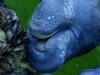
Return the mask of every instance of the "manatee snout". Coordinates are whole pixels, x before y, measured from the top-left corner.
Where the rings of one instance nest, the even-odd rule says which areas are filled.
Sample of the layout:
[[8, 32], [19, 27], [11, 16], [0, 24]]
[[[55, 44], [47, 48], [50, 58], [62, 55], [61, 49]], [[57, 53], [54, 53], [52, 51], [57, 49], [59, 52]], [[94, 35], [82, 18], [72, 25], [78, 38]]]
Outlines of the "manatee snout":
[[[72, 15], [73, 11], [73, 7], [69, 9], [67, 5], [65, 7], [65, 3], [64, 0], [63, 1], [59, 0], [49, 0], [45, 1], [47, 0], [42, 0], [41, 3], [40, 3], [32, 16], [32, 17], [29, 23], [29, 29], [31, 33], [38, 38], [43, 39], [51, 37], [51, 36], [57, 32], [62, 30], [70, 26], [70, 19], [72, 18], [73, 14]], [[70, 6], [71, 6], [71, 4], [67, 4]]]

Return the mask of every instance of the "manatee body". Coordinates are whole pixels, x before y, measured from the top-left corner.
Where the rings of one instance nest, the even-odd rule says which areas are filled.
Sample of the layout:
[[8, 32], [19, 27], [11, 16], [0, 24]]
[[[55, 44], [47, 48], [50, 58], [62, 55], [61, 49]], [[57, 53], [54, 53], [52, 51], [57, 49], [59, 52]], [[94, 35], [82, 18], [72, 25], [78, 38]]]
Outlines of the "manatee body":
[[46, 72], [46, 73], [55, 71], [57, 69], [66, 61], [67, 61], [72, 58], [86, 53], [90, 51], [92, 49], [99, 45], [100, 41], [100, 23], [99, 4], [99, 0], [42, 0], [35, 11], [29, 23], [28, 30], [28, 36], [30, 40], [29, 44], [28, 45], [29, 60], [32, 66], [37, 70], [41, 72]]
[[97, 68], [93, 69], [88, 69], [80, 73], [79, 75], [100, 75], [100, 68]]

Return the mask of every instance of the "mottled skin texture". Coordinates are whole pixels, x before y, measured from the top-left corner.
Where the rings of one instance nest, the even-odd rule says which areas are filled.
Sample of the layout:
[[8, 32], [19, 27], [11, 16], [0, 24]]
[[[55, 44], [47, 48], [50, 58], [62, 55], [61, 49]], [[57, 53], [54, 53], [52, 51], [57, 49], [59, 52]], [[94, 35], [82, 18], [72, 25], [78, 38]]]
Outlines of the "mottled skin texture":
[[78, 75], [100, 75], [100, 68], [97, 68], [93, 69], [88, 69], [83, 71]]
[[42, 0], [38, 7], [35, 11], [29, 23], [28, 36], [30, 40], [30, 43], [28, 44], [29, 60], [31, 64], [37, 70], [41, 72], [52, 72], [59, 68], [65, 61], [67, 61], [72, 58], [83, 54], [88, 52], [92, 49], [99, 45], [100, 41], [100, 16], [99, 12], [100, 10], [99, 4], [99, 0]]

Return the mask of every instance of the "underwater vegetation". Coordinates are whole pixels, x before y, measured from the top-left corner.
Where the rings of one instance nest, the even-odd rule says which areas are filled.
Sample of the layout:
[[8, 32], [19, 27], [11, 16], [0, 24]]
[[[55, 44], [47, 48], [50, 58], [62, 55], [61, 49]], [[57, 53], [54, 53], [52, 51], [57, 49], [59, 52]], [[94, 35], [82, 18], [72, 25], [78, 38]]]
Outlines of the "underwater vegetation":
[[29, 66], [29, 64], [25, 61], [27, 61], [26, 56], [26, 52], [25, 45], [27, 41], [27, 38], [26, 33], [22, 27], [20, 22], [16, 14], [13, 10], [8, 8], [4, 2], [3, 0], [0, 0], [0, 75], [24, 75], [28, 74], [27, 70], [32, 71], [32, 70]]

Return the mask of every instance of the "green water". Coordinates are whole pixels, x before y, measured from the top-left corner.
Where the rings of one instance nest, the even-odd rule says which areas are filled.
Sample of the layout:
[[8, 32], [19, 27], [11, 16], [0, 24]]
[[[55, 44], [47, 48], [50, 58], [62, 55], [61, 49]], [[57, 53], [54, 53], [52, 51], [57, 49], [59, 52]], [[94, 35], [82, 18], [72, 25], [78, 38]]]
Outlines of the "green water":
[[[52, 74], [55, 75], [77, 75], [80, 71], [84, 69], [93, 67], [98, 66], [100, 65], [100, 47], [97, 48], [93, 50], [89, 53], [85, 55], [75, 58], [74, 59], [69, 61], [65, 64], [61, 67], [63, 68], [61, 68], [57, 71]], [[6, 0], [6, 2], [9, 8], [10, 8], [16, 11], [17, 14], [21, 21], [23, 26], [26, 27], [28, 25], [28, 21], [32, 14], [32, 13], [36, 7], [37, 5], [40, 1], [38, 0]]]

